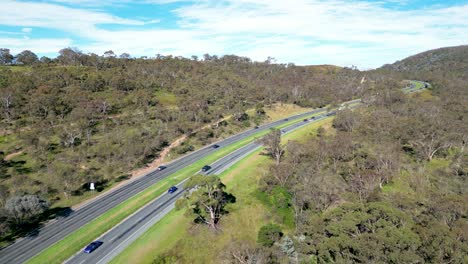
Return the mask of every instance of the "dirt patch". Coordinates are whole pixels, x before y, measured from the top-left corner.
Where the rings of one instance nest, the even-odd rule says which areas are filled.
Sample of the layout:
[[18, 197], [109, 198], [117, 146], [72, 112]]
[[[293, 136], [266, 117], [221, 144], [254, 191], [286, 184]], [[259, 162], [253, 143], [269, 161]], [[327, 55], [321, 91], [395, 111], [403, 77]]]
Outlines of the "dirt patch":
[[[188, 137], [188, 135], [183, 135], [174, 141], [167, 147], [161, 151], [158, 158], [153, 161], [142, 168], [136, 169], [130, 172], [131, 177], [129, 179], [122, 181], [115, 185], [111, 188], [97, 196], [91, 198], [73, 206], [72, 207], [73, 210], [76, 210], [93, 201], [108, 193], [113, 191], [122, 186], [141, 177], [154, 170], [159, 166], [162, 165], [164, 160], [171, 150], [177, 147], [185, 141]], [[194, 134], [200, 131], [227, 119], [232, 116], [228, 116], [217, 121], [194, 130], [191, 134]]]
[[23, 150], [9, 154], [4, 157], [4, 160], [7, 161], [12, 159], [17, 156], [21, 155], [23, 152]]

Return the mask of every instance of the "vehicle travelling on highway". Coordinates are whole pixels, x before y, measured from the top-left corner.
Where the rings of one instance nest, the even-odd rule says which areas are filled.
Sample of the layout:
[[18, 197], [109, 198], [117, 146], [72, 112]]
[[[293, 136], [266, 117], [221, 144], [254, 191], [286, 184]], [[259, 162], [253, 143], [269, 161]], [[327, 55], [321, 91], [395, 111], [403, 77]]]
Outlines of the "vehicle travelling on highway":
[[208, 165], [206, 165], [202, 167], [201, 171], [204, 172], [205, 172], [211, 169], [212, 167]]
[[164, 165], [160, 166], [157, 168], [157, 171], [161, 171], [167, 168], [167, 166], [162, 166]]
[[212, 146], [214, 149], [221, 147], [220, 146], [216, 144]]
[[84, 253], [90, 253], [94, 251], [96, 249], [104, 243], [100, 241], [95, 241], [91, 243], [84, 249]]
[[175, 186], [173, 186], [168, 189], [168, 193], [172, 194], [173, 193], [177, 191], [179, 189]]
[[307, 118], [302, 121], [306, 122], [308, 121], [308, 120]]

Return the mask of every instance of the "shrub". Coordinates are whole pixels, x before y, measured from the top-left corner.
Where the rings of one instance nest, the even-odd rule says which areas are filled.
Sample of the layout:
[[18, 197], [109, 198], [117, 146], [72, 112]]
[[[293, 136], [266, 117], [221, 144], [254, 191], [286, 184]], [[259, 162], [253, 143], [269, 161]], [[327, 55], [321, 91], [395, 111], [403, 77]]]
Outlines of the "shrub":
[[258, 233], [258, 237], [257, 242], [262, 245], [266, 247], [271, 247], [275, 242], [280, 240], [283, 235], [283, 234], [279, 226], [274, 224], [269, 224], [261, 227]]

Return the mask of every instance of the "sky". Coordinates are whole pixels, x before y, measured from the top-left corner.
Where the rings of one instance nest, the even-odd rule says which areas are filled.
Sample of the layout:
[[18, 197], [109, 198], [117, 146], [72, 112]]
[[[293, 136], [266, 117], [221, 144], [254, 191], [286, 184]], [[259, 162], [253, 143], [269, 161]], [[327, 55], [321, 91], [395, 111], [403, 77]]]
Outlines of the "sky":
[[48, 0], [26, 1], [0, 0], [0, 48], [9, 48], [13, 55], [27, 49], [41, 56], [56, 57], [60, 48], [75, 47], [86, 53], [102, 54], [108, 50], [113, 50], [116, 54], [127, 53], [134, 57], [146, 56], [152, 57], [158, 54], [189, 57], [193, 55], [200, 57], [206, 53], [219, 56], [230, 54], [249, 57], [256, 61], [264, 61], [270, 56], [275, 58], [278, 63], [293, 63], [300, 65], [332, 64], [342, 66], [354, 65], [361, 69], [375, 68], [427, 50], [442, 47], [468, 44], [468, 0], [264, 0]]

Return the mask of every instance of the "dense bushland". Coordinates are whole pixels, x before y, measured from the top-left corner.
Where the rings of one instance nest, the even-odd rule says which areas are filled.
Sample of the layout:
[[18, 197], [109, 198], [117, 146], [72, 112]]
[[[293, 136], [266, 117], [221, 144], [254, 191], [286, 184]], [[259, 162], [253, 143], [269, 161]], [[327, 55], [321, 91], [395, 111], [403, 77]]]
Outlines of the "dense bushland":
[[[173, 141], [183, 135], [190, 135], [191, 139], [175, 150], [178, 155], [195, 149], [190, 142], [197, 141], [199, 145], [208, 144], [216, 139], [257, 124], [266, 118], [264, 108], [276, 102], [293, 103], [303, 106], [315, 107], [350, 99], [360, 95], [364, 89], [360, 83], [363, 75], [360, 71], [330, 66], [302, 67], [291, 64], [281, 65], [264, 62], [254, 62], [247, 58], [234, 56], [221, 57], [205, 55], [204, 59], [162, 56], [134, 59], [124, 55], [118, 58], [108, 51], [104, 56], [82, 53], [74, 49], [67, 48], [60, 51], [60, 56], [55, 59], [42, 58], [38, 60], [34, 53], [25, 51], [13, 57], [2, 48], [2, 63], [8, 65], [0, 67], [0, 154], [0, 187], [2, 204], [12, 197], [33, 194], [48, 200], [52, 207], [72, 205], [89, 195], [89, 182], [95, 182], [99, 192], [116, 182], [129, 177], [127, 172], [142, 166], [158, 157], [160, 151]], [[194, 135], [190, 132], [226, 116], [232, 117]], [[256, 110], [247, 114], [248, 109]]]

